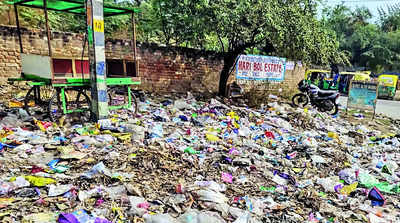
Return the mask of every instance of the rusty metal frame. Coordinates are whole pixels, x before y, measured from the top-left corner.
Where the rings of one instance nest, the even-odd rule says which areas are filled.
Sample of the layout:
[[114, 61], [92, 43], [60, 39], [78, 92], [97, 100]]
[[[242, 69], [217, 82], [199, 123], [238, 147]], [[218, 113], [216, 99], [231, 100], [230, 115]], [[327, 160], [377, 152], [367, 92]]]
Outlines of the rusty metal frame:
[[17, 5], [14, 5], [14, 11], [16, 19], [17, 33], [19, 41], [20, 51], [20, 53], [23, 53], [23, 49], [22, 40], [20, 27], [19, 20]]
[[46, 32], [48, 40], [48, 50], [50, 58], [52, 56], [51, 41], [51, 35], [49, 27], [48, 15], [47, 8], [47, 0], [43, 0], [43, 5], [44, 5], [43, 9], [44, 9], [45, 18]]

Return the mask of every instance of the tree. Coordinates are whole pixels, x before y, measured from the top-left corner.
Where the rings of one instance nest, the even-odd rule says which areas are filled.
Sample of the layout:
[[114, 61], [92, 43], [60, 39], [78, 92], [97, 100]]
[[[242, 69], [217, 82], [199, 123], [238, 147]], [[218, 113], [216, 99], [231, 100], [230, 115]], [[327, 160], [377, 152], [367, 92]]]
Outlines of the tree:
[[[160, 32], [167, 41], [170, 35], [177, 45], [182, 45], [203, 49], [210, 47], [224, 54], [224, 65], [220, 75], [219, 92], [223, 96], [230, 72], [238, 55], [252, 48], [257, 48], [261, 54], [287, 57], [320, 64], [327, 64], [331, 61], [342, 62], [346, 59], [337, 50], [339, 45], [333, 32], [322, 26], [316, 18], [316, 2], [307, 0], [214, 0], [154, 0], [163, 3], [157, 7], [162, 7], [162, 12], [167, 24], [162, 24], [169, 32]], [[171, 42], [166, 41], [169, 45]]]
[[400, 42], [397, 38], [399, 37], [398, 31], [400, 27], [400, 5], [388, 7], [386, 11], [380, 8], [380, 20], [379, 24], [372, 24], [367, 21], [371, 18], [371, 14], [366, 8], [359, 8], [352, 10], [342, 5], [338, 5], [332, 8], [327, 8], [323, 10], [323, 22], [326, 27], [334, 31], [339, 41], [341, 50], [349, 52], [352, 65], [356, 67], [365, 67], [377, 73], [386, 70], [394, 71], [399, 69]]
[[400, 29], [400, 2], [399, 4], [388, 6], [387, 11], [387, 13], [383, 8], [379, 8], [378, 10], [380, 19], [381, 27], [383, 31], [388, 32], [395, 31]]

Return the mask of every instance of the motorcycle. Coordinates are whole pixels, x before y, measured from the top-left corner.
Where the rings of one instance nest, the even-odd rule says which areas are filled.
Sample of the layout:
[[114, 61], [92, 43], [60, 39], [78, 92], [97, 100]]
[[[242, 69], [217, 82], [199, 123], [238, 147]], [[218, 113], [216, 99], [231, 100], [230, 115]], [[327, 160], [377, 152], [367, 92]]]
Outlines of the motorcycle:
[[312, 106], [317, 107], [318, 110], [322, 112], [326, 112], [331, 115], [336, 115], [338, 112], [338, 101], [340, 94], [336, 91], [326, 90], [322, 90], [316, 86], [308, 83], [303, 80], [298, 84], [298, 88], [302, 93], [297, 94], [292, 97], [292, 104], [298, 107], [305, 107], [309, 102]]

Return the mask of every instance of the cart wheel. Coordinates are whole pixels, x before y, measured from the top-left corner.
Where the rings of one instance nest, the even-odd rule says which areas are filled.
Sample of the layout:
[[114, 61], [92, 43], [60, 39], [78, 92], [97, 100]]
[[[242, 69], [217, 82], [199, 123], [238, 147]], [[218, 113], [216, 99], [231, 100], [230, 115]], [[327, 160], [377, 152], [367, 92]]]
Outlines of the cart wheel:
[[77, 109], [84, 110], [83, 112], [79, 112], [80, 114], [80, 118], [82, 123], [86, 123], [91, 121], [93, 116], [92, 117], [91, 106], [91, 102], [89, 97], [85, 92], [84, 90], [79, 90], [79, 91], [74, 101], [74, 104], [68, 103], [69, 106], [70, 104], [70, 108], [68, 109]]
[[[68, 117], [72, 117], [76, 121], [80, 121], [84, 123], [91, 121], [92, 115], [90, 107], [90, 99], [88, 95], [83, 90], [79, 89], [65, 89], [64, 91], [65, 97], [66, 107], [69, 112]], [[49, 115], [52, 121], [55, 122], [59, 121], [60, 118], [65, 115], [63, 110], [61, 92], [62, 91], [58, 90], [56, 95], [54, 95], [50, 101], [48, 109]], [[76, 112], [72, 112], [78, 109], [82, 111]]]
[[32, 86], [27, 93], [24, 100], [24, 108], [27, 112], [29, 115], [33, 115], [37, 113], [43, 113], [43, 109], [47, 106], [49, 102], [54, 95], [55, 94], [55, 90], [52, 86], [46, 85], [44, 86]]
[[134, 92], [132, 90], [131, 92], [132, 108], [133, 114], [136, 115], [137, 113], [138, 107], [137, 103], [137, 99]]
[[[120, 106], [128, 103], [128, 99], [127, 94], [128, 91], [127, 88], [115, 87], [113, 87], [108, 89], [108, 98], [109, 96], [108, 105], [111, 106]], [[131, 89], [131, 99], [132, 105], [130, 110], [132, 111], [135, 116], [137, 112], [137, 99], [133, 91]]]
[[61, 95], [61, 91], [57, 90], [57, 93], [53, 95], [53, 96], [49, 102], [48, 107], [48, 111], [51, 121], [56, 122], [64, 115], [62, 106]]

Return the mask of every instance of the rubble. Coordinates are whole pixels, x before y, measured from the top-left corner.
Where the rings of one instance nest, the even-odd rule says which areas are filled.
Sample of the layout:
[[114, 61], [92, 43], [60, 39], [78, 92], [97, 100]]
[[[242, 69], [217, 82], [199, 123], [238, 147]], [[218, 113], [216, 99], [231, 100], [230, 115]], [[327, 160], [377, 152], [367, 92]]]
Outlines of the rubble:
[[34, 118], [16, 108], [9, 108], [7, 103], [1, 106], [0, 123], [0, 172], [0, 222], [60, 222], [64, 223], [111, 222], [182, 223], [230, 222], [241, 223], [276, 222], [400, 222], [400, 177], [398, 149], [400, 145], [400, 130], [396, 120], [386, 127], [386, 132], [376, 129], [378, 122], [366, 120], [359, 115], [357, 121], [350, 121], [343, 115], [333, 117], [310, 108], [302, 109], [292, 107], [288, 104], [273, 102], [258, 108], [238, 107], [223, 103], [217, 97], [204, 102], [189, 94], [184, 96], [170, 95], [148, 95], [145, 101], [139, 103], [139, 113], [134, 117], [127, 111], [115, 111], [109, 119], [94, 123], [77, 124], [65, 118], [61, 124]]

